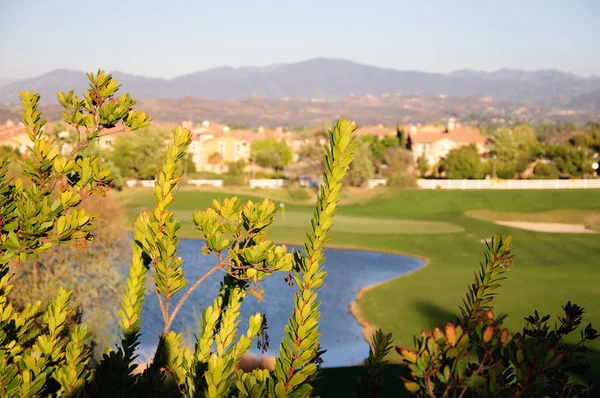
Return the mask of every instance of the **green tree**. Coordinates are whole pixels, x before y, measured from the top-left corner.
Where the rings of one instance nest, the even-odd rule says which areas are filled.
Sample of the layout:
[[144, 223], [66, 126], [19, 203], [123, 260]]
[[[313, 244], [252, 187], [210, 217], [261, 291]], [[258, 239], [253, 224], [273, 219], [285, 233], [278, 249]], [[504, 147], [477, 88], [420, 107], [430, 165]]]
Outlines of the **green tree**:
[[272, 168], [276, 170], [281, 170], [290, 163], [293, 157], [291, 150], [283, 140], [278, 141], [273, 138], [265, 138], [265, 139], [253, 141], [251, 145], [252, 155], [253, 160], [260, 166]]
[[400, 125], [398, 124], [397, 123], [396, 130], [396, 135], [398, 144], [401, 148], [405, 148], [406, 146], [406, 135], [404, 131]]
[[415, 186], [414, 163], [413, 156], [411, 151], [398, 147], [393, 147], [387, 149], [382, 155], [382, 164], [381, 173], [388, 181], [388, 186], [404, 187]]
[[374, 166], [371, 158], [371, 154], [367, 144], [361, 141], [357, 141], [357, 147], [355, 151], [354, 160], [351, 164], [346, 174], [345, 183], [351, 186], [358, 187], [364, 186], [368, 180], [373, 178], [374, 174]]
[[160, 169], [161, 155], [165, 153], [165, 140], [167, 137], [164, 130], [149, 128], [145, 128], [122, 136], [117, 139], [114, 144], [111, 159], [121, 172], [122, 176], [127, 178], [146, 179], [154, 179], [157, 175]]
[[381, 163], [383, 160], [383, 154], [386, 150], [390, 148], [399, 147], [399, 142], [397, 137], [393, 136], [386, 136], [380, 139], [377, 135], [364, 135], [360, 137], [360, 140], [367, 144], [371, 152], [371, 158], [375, 161]]
[[590, 172], [591, 163], [588, 152], [583, 148], [574, 147], [569, 144], [563, 144], [559, 145], [548, 145], [546, 148], [546, 155], [556, 166], [559, 172], [562, 177], [577, 177], [581, 176], [585, 173]]
[[430, 168], [427, 158], [423, 155], [417, 159], [417, 167], [420, 173], [420, 177], [424, 177], [429, 170]]
[[492, 138], [492, 152], [497, 155], [499, 161], [510, 163], [516, 161], [519, 148], [519, 144], [513, 131], [507, 127], [502, 126], [496, 129]]
[[446, 159], [447, 177], [450, 179], [480, 179], [484, 177], [484, 166], [476, 147], [473, 145], [469, 145], [454, 149], [450, 151]]
[[527, 149], [529, 145], [533, 144], [533, 143], [537, 142], [535, 131], [534, 127], [532, 125], [525, 123], [521, 123], [514, 127], [512, 130], [513, 135], [518, 148], [521, 149]]
[[520, 175], [527, 169], [528, 165], [540, 155], [540, 146], [537, 142], [535, 129], [531, 124], [522, 123], [512, 128], [502, 126], [495, 129], [492, 138], [492, 152], [497, 155], [498, 163], [498, 170], [497, 175], [501, 178], [513, 178], [516, 173]]

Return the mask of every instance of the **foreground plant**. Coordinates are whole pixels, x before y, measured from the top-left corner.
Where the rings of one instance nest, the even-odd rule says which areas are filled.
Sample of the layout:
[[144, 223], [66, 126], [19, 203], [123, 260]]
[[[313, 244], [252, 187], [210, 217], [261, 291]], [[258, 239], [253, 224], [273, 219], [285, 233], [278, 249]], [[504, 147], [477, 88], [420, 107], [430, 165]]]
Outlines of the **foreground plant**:
[[536, 310], [534, 315], [526, 318], [527, 323], [522, 332], [514, 334], [502, 327], [503, 315], [495, 316], [490, 305], [504, 275], [514, 265], [510, 247], [510, 237], [505, 240], [496, 236], [487, 247], [485, 258], [463, 302], [461, 309], [462, 317], [430, 332], [423, 331], [415, 340], [414, 350], [399, 345], [395, 348], [410, 371], [411, 378], [405, 380], [404, 386], [409, 392], [425, 397], [448, 397], [477, 396], [504, 397], [525, 396], [530, 397], [553, 396], [560, 397], [595, 396], [590, 386], [573, 381], [573, 375], [581, 375], [589, 366], [584, 357], [585, 343], [599, 337], [597, 332], [589, 323], [580, 333], [580, 340], [574, 344], [567, 344], [564, 339], [581, 326], [583, 309], [569, 302], [563, 307], [564, 315], [552, 329], [548, 323], [550, 315], [540, 318]]
[[[322, 187], [302, 255], [267, 239], [266, 231], [273, 221], [276, 209], [271, 200], [243, 204], [236, 198], [215, 201], [211, 208], [193, 213], [193, 221], [207, 243], [202, 254], [215, 256], [215, 266], [188, 286], [177, 249], [179, 221], [170, 210], [179, 178], [177, 164], [184, 156], [191, 141], [191, 131], [179, 127], [175, 129], [154, 189], [155, 209], [141, 214], [135, 222], [130, 271], [120, 313], [121, 341], [117, 348], [106, 353], [94, 370], [89, 367], [89, 332], [81, 322], [68, 331], [66, 320], [73, 314], [69, 309], [70, 293], [60, 289], [57, 299], [40, 315], [41, 303], [34, 303], [17, 312], [6, 298], [11, 289], [9, 266], [18, 266], [29, 257], [35, 257], [56, 242], [90, 240], [94, 216], [77, 207], [89, 195], [104, 192], [110, 180], [109, 171], [96, 158], [80, 154], [103, 130], [121, 124], [124, 128], [135, 129], [146, 126], [150, 121], [143, 112], [131, 110], [135, 102], [126, 94], [115, 96], [119, 87], [109, 74], [89, 75], [90, 88], [81, 99], [72, 93], [58, 93], [65, 121], [77, 131], [77, 139], [68, 155], [60, 155], [57, 143], [43, 136], [44, 123], [38, 110], [39, 95], [22, 92], [23, 120], [34, 147], [22, 164], [24, 179], [6, 181], [7, 159], [0, 160], [0, 208], [2, 233], [0, 240], [0, 395], [6, 396], [90, 395], [95, 396], [159, 396], [172, 395], [217, 397], [224, 396], [309, 396], [320, 361], [318, 293], [326, 275], [322, 268], [324, 243], [332, 222], [343, 178], [353, 157], [355, 147], [352, 135], [354, 124], [341, 119], [330, 132]], [[297, 287], [295, 303], [274, 373], [257, 370], [247, 373], [236, 370], [239, 359], [264, 330], [267, 322], [262, 314], [251, 316], [245, 333], [238, 335], [240, 307], [247, 294], [262, 295], [261, 280], [276, 272], [287, 272], [289, 281], [294, 280]], [[193, 351], [183, 348], [181, 335], [170, 330], [172, 323], [189, 296], [208, 276], [217, 271], [225, 273], [219, 293], [213, 304], [202, 311], [202, 326]], [[150, 270], [164, 323], [153, 360], [142, 373], [135, 373], [135, 351], [141, 330], [141, 314], [145, 298], [145, 282]]]
[[65, 111], [63, 115], [68, 124], [78, 132], [76, 142], [66, 155], [61, 154], [56, 143], [43, 133], [45, 123], [38, 109], [40, 97], [35, 92], [21, 92], [22, 116], [26, 132], [32, 144], [26, 156], [20, 161], [21, 177], [11, 180], [7, 179], [8, 161], [6, 157], [0, 160], [0, 395], [9, 397], [63, 395], [72, 395], [82, 391], [91, 374], [87, 364], [91, 353], [88, 346], [89, 334], [85, 325], [80, 324], [67, 331], [66, 324], [75, 315], [69, 310], [70, 294], [60, 288], [56, 299], [44, 306], [39, 302], [30, 303], [23, 308], [15, 308], [7, 297], [12, 289], [10, 267], [18, 267], [28, 258], [36, 258], [55, 244], [61, 242], [74, 242], [81, 245], [92, 238], [91, 232], [96, 216], [78, 207], [88, 196], [103, 193], [111, 180], [109, 171], [97, 157], [81, 156], [81, 152], [104, 130], [119, 124], [125, 129], [134, 129], [147, 125], [150, 119], [142, 112], [133, 110], [134, 101], [126, 94], [116, 97], [119, 85], [101, 71], [96, 74], [88, 74], [90, 87], [81, 99], [71, 93], [59, 93], [58, 98]]
[[[126, 293], [122, 301], [121, 320], [122, 341], [117, 351], [107, 353], [98, 366], [92, 391], [101, 396], [120, 394], [129, 396], [171, 393], [176, 395], [218, 397], [234, 395], [243, 396], [309, 396], [312, 392], [312, 382], [317, 371], [321, 352], [318, 329], [319, 319], [317, 294], [326, 275], [322, 268], [324, 242], [331, 225], [341, 187], [341, 181], [352, 159], [354, 148], [352, 133], [355, 124], [341, 120], [329, 133], [330, 143], [325, 162], [324, 181], [304, 248], [304, 256], [266, 239], [266, 231], [274, 219], [276, 208], [271, 201], [241, 203], [237, 197], [213, 202], [212, 208], [193, 213], [193, 221], [207, 243], [202, 254], [215, 256], [215, 265], [188, 287], [181, 267], [182, 261], [177, 252], [179, 221], [169, 209], [174, 200], [174, 192], [179, 177], [176, 173], [176, 163], [184, 156], [191, 141], [191, 131], [177, 127], [173, 132], [174, 143], [167, 148], [167, 158], [158, 176], [154, 194], [156, 206], [152, 211], [141, 214], [136, 221], [134, 231], [133, 256]], [[258, 313], [251, 317], [245, 333], [237, 338], [241, 304], [248, 293], [261, 297], [261, 280], [276, 272], [291, 272], [297, 288], [293, 313], [282, 342], [275, 372], [271, 373], [260, 370], [246, 373], [236, 370], [240, 358], [265, 328], [265, 317]], [[218, 271], [225, 274], [218, 296], [212, 305], [202, 310], [202, 326], [193, 352], [182, 348], [181, 335], [170, 330], [177, 314], [189, 296], [208, 276]], [[141, 314], [148, 270], [152, 272], [156, 294], [164, 321], [164, 328], [158, 342], [154, 359], [142, 374], [131, 374], [141, 326]], [[180, 299], [174, 297], [181, 292]]]

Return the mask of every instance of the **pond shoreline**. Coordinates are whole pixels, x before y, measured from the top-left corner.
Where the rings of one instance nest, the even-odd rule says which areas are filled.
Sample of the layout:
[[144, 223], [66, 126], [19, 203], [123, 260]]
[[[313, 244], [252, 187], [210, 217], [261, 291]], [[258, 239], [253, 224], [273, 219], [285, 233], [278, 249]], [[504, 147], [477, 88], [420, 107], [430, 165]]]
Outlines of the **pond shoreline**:
[[401, 278], [403, 278], [414, 273], [422, 270], [429, 265], [429, 258], [426, 256], [413, 256], [410, 257], [420, 258], [424, 261], [423, 265], [419, 268], [409, 272], [403, 275], [380, 282], [361, 287], [359, 292], [349, 306], [349, 311], [356, 321], [362, 328], [362, 336], [366, 341], [370, 348], [371, 346], [371, 339], [378, 327], [369, 323], [365, 318], [360, 308], [360, 302], [365, 292], [389, 282]]
[[[380, 253], [399, 255], [425, 260], [427, 262], [429, 257], [396, 250], [392, 250], [384, 248], [372, 248], [364, 246], [348, 245], [330, 244], [328, 243], [323, 246], [324, 248], [339, 249], [358, 251], [364, 251]], [[271, 241], [276, 244], [297, 246], [304, 247], [304, 241], [296, 241], [275, 240]], [[196, 236], [190, 236], [184, 233], [176, 235], [179, 239], [183, 239], [200, 241], [204, 241], [204, 238]], [[123, 231], [134, 233], [133, 228], [124, 228]], [[389, 280], [397, 279], [395, 277]], [[379, 283], [373, 285], [379, 285]]]
[[[371, 347], [371, 338], [378, 327], [369, 323], [360, 308], [360, 302], [365, 292], [384, 284], [411, 274], [414, 272], [421, 270], [429, 264], [429, 258], [425, 255], [417, 255], [391, 250], [377, 250], [377, 249], [343, 245], [327, 245], [326, 248], [337, 250], [344, 250], [362, 252], [367, 252], [402, 256], [411, 258], [415, 260], [420, 260], [420, 265], [416, 268], [412, 269], [401, 275], [393, 276], [388, 279], [383, 280], [363, 286], [358, 285], [354, 288], [359, 290], [346, 299], [346, 313], [350, 316], [349, 320], [357, 325], [357, 337], [366, 343], [368, 347]], [[355, 357], [354, 363], [347, 366], [359, 366], [368, 354], [368, 350], [359, 362]], [[200, 237], [192, 238], [181, 236], [181, 240], [196, 241], [205, 241]], [[276, 243], [302, 247], [297, 243], [290, 242], [284, 243], [280, 241]], [[271, 355], [267, 354], [262, 359], [272, 359]]]

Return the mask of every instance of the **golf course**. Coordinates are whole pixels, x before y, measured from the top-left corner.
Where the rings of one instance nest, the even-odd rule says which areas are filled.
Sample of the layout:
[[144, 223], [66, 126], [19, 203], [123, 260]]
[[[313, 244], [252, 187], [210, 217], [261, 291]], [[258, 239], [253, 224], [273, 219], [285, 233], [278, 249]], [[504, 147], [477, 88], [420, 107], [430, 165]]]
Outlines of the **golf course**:
[[[511, 235], [515, 262], [493, 303], [496, 313], [508, 314], [505, 325], [515, 332], [524, 326], [524, 318], [537, 309], [541, 315], [550, 314], [554, 320], [561, 314], [561, 307], [571, 301], [585, 308], [584, 322], [600, 328], [600, 232], [600, 190], [484, 191], [397, 190], [385, 188], [363, 199], [358, 195], [344, 195], [330, 235], [329, 246], [353, 249], [361, 249], [406, 254], [425, 258], [428, 264], [418, 271], [365, 290], [355, 307], [357, 315], [373, 327], [381, 327], [393, 334], [395, 343], [412, 346], [412, 337], [423, 329], [430, 329], [450, 319], [456, 314], [479, 263], [483, 260], [484, 242], [495, 234]], [[272, 240], [287, 243], [302, 243], [312, 212], [311, 200], [295, 201], [282, 195], [274, 200], [278, 206], [284, 202], [268, 235]], [[234, 195], [225, 192], [198, 190], [182, 190], [177, 193], [173, 208], [182, 221], [181, 237], [200, 238], [191, 221], [191, 211], [207, 208], [213, 200]], [[140, 211], [153, 207], [152, 190], [140, 188], [122, 191], [119, 195], [124, 201], [129, 219], [133, 220]], [[580, 224], [586, 233], [564, 233], [555, 227], [551, 232], [537, 232], [497, 222], [518, 222]], [[589, 346], [594, 364], [593, 374], [600, 375], [600, 341]], [[257, 191], [237, 196], [243, 201], [260, 199], [265, 192]], [[397, 354], [393, 350], [389, 356], [390, 362], [398, 362]], [[378, 264], [364, 264], [365, 274]], [[573, 332], [573, 340], [580, 335]]]

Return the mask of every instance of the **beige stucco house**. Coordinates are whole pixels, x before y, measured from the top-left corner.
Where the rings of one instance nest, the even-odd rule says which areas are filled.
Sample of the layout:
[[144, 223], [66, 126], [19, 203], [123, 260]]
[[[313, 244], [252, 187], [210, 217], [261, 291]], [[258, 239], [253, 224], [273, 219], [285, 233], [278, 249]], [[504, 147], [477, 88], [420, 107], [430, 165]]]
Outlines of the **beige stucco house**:
[[452, 123], [448, 127], [435, 129], [431, 128], [421, 130], [417, 128], [411, 127], [409, 135], [412, 147], [412, 151], [415, 163], [419, 157], [425, 156], [430, 166], [437, 164], [441, 158], [445, 158], [451, 150], [463, 146], [474, 144], [480, 154], [485, 153], [487, 140], [476, 127], [456, 126]]

